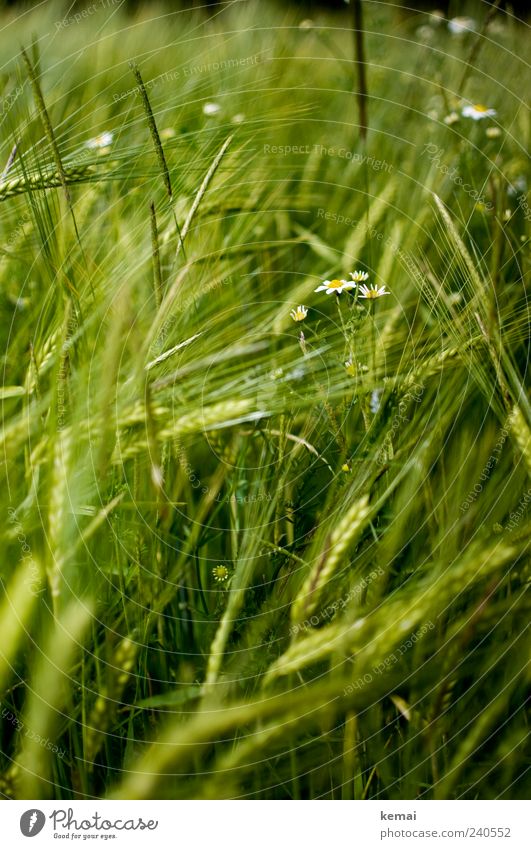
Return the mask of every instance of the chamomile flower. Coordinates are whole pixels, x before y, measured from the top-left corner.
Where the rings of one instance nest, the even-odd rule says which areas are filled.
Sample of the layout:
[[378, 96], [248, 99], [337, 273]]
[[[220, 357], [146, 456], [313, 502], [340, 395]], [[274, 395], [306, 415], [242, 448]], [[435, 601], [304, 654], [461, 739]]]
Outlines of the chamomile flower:
[[363, 283], [369, 278], [369, 274], [366, 272], [358, 270], [354, 272], [350, 272], [350, 275], [354, 283]]
[[502, 132], [500, 128], [495, 126], [491, 126], [493, 127], [488, 127], [485, 132], [488, 139], [493, 139], [497, 138], [501, 136]]
[[220, 112], [221, 108], [220, 104], [213, 102], [208, 102], [203, 105], [202, 110], [204, 115], [209, 116], [214, 115]]
[[360, 362], [356, 365], [351, 358], [344, 363], [346, 370], [349, 375], [354, 377], [358, 375], [368, 371], [368, 367]]
[[445, 19], [444, 13], [440, 10], [436, 9], [429, 13], [428, 14], [428, 20], [430, 25], [435, 27], [439, 27], [443, 23]]
[[446, 125], [450, 126], [458, 122], [459, 118], [458, 114], [454, 111], [452, 111], [446, 116], [445, 116], [443, 120]]
[[481, 104], [475, 104], [473, 105], [465, 105], [462, 109], [461, 114], [465, 117], [469, 117], [476, 121], [489, 117], [495, 117], [497, 113], [494, 109], [488, 107]]
[[381, 296], [392, 294], [386, 290], [385, 285], [381, 287], [361, 285], [359, 288], [360, 295], [358, 297], [371, 300], [380, 298]]
[[451, 19], [448, 23], [448, 28], [453, 35], [463, 35], [470, 32], [474, 32], [477, 28], [477, 23], [473, 18], [464, 16], [458, 16]]
[[308, 313], [307, 308], [303, 305], [299, 305], [297, 308], [290, 311], [290, 315], [294, 322], [298, 322], [303, 321], [306, 317]]
[[338, 295], [343, 291], [355, 288], [356, 283], [340, 279], [335, 279], [331, 280], [325, 280], [320, 286], [315, 289], [315, 292], [324, 291], [328, 294], [332, 294], [334, 293]]
[[215, 582], [219, 583], [223, 583], [227, 581], [229, 577], [229, 572], [228, 568], [224, 565], [220, 564], [212, 568], [212, 575]]
[[433, 41], [435, 37], [434, 30], [428, 25], [422, 25], [416, 29], [416, 34], [420, 41], [427, 43]]
[[108, 147], [112, 144], [113, 138], [113, 132], [106, 131], [94, 138], [88, 140], [85, 144], [86, 147], [93, 150], [100, 150]]

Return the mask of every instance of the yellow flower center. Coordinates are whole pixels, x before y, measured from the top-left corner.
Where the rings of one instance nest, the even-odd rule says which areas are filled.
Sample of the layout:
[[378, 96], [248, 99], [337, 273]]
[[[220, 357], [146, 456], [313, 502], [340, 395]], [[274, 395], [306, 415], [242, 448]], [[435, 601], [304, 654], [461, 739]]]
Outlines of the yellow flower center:
[[488, 107], [485, 106], [481, 104], [475, 104], [473, 108], [478, 112], [479, 112], [483, 113], [488, 111]]
[[344, 284], [341, 280], [340, 280], [335, 279], [330, 282], [329, 287], [329, 288], [334, 289], [339, 289], [343, 288]]

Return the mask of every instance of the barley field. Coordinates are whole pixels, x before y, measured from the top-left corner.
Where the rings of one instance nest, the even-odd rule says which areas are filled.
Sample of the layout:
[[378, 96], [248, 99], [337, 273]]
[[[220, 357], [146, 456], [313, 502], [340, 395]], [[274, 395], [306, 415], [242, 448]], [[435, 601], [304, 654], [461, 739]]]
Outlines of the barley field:
[[53, 1], [1, 12], [0, 201], [2, 412], [0, 607], [0, 793], [3, 799], [523, 799], [529, 791], [526, 701], [529, 684], [529, 546], [531, 483], [529, 364], [529, 27], [490, 4], [462, 5], [448, 18], [369, 1], [339, 9], [256, 2], [127, 5], [107, 0], [69, 7]]

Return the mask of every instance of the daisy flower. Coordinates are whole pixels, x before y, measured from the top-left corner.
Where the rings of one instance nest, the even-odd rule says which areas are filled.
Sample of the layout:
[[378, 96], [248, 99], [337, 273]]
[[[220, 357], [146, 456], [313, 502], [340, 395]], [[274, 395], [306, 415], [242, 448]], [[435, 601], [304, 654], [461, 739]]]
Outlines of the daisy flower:
[[344, 363], [346, 371], [350, 375], [354, 377], [358, 375], [368, 371], [368, 367], [364, 364], [360, 362], [358, 362], [357, 366], [351, 358]]
[[459, 118], [458, 114], [454, 111], [453, 111], [447, 115], [443, 120], [446, 125], [450, 126], [454, 124], [459, 121]]
[[105, 148], [110, 146], [113, 140], [113, 133], [106, 131], [98, 136], [87, 141], [85, 146], [90, 149], [100, 149]]
[[442, 11], [439, 10], [435, 10], [427, 14], [430, 26], [439, 27], [444, 21], [444, 15]]
[[422, 25], [416, 29], [416, 34], [419, 39], [424, 42], [430, 42], [434, 40], [435, 36], [434, 31], [431, 26], [427, 25]]
[[501, 129], [498, 127], [489, 127], [485, 130], [487, 138], [492, 139], [497, 138], [501, 136]]
[[355, 288], [355, 282], [338, 279], [334, 279], [332, 280], [324, 280], [326, 281], [314, 290], [317, 292], [322, 291], [326, 291], [326, 294], [336, 293], [338, 295], [344, 290], [349, 290]]
[[448, 23], [448, 28], [453, 35], [462, 35], [468, 32], [474, 32], [477, 28], [476, 22], [473, 18], [464, 16], [460, 16], [452, 18]]
[[362, 298], [371, 300], [379, 298], [385, 295], [392, 294], [386, 290], [385, 285], [381, 287], [361, 285], [359, 288], [360, 296]]
[[202, 111], [204, 115], [208, 116], [217, 114], [221, 109], [220, 104], [212, 102], [208, 102], [203, 105]]
[[303, 321], [306, 317], [308, 313], [307, 308], [303, 305], [299, 305], [297, 308], [290, 311], [290, 315], [294, 322], [298, 322]]
[[496, 110], [487, 107], [481, 104], [475, 104], [473, 105], [465, 105], [462, 109], [462, 113], [463, 117], [469, 117], [476, 121], [488, 117], [496, 117]]
[[350, 272], [350, 275], [355, 283], [363, 283], [368, 279], [369, 275], [367, 272], [357, 270], [354, 272]]
[[227, 567], [221, 564], [216, 566], [212, 570], [212, 574], [214, 581], [218, 583], [222, 583], [227, 581], [229, 576], [229, 571]]

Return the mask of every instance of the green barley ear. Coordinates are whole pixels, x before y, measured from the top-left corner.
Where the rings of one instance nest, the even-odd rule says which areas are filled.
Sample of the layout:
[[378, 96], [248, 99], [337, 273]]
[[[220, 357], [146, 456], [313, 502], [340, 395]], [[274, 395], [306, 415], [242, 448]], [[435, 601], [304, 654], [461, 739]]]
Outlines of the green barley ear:
[[520, 450], [525, 463], [528, 475], [531, 477], [531, 433], [520, 407], [516, 404], [513, 408], [508, 419], [508, 424]]
[[160, 254], [158, 232], [156, 214], [154, 202], [150, 203], [151, 225], [151, 235], [152, 247], [155, 301], [157, 312], [161, 304], [163, 288], [160, 260]]
[[55, 618], [49, 629], [46, 642], [36, 657], [35, 667], [31, 675], [27, 698], [22, 720], [25, 731], [20, 751], [8, 776], [14, 780], [16, 788], [16, 797], [22, 799], [47, 798], [50, 792], [50, 778], [52, 767], [52, 750], [41, 742], [48, 741], [55, 747], [60, 731], [62, 722], [72, 698], [72, 667], [80, 650], [84, 636], [92, 616], [90, 604], [77, 600], [70, 603], [59, 618]]
[[478, 33], [476, 34], [464, 63], [465, 65], [461, 79], [456, 89], [456, 95], [463, 99], [466, 84], [472, 72], [474, 71], [480, 51], [487, 40], [486, 35], [490, 24], [497, 12], [502, 0], [494, 0], [484, 19], [481, 27]]
[[55, 442], [52, 463], [49, 512], [48, 517], [48, 540], [49, 550], [47, 560], [47, 575], [53, 608], [56, 615], [61, 603], [64, 586], [63, 568], [65, 564], [68, 547], [66, 537], [68, 519], [69, 479], [72, 451], [72, 435], [70, 430], [66, 429], [58, 432]]
[[59, 179], [63, 189], [67, 203], [72, 212], [71, 199], [67, 184], [67, 179], [51, 122], [48, 114], [37, 73], [30, 60], [24, 48], [22, 48], [22, 56], [27, 69], [30, 82], [37, 107], [45, 132], [51, 147]]
[[358, 80], [358, 115], [361, 141], [366, 142], [368, 126], [368, 116], [367, 112], [368, 94], [366, 76], [366, 64], [364, 52], [364, 33], [362, 4], [361, 0], [353, 0], [353, 31], [355, 51], [355, 62], [357, 66]]
[[109, 728], [113, 725], [119, 700], [130, 677], [137, 656], [137, 645], [129, 638], [124, 638], [118, 646], [107, 669], [106, 681], [94, 704], [85, 728], [84, 751], [85, 764], [89, 771], [94, 770], [95, 760], [103, 745]]
[[308, 576], [292, 606], [291, 615], [292, 623], [296, 624], [314, 612], [324, 589], [331, 579], [349, 547], [359, 538], [365, 527], [371, 511], [368, 495], [364, 495], [353, 504], [331, 534], [329, 547], [323, 554]]
[[10, 180], [4, 181], [0, 184], [0, 202], [4, 201], [14, 196], [36, 190], [43, 190], [53, 188], [59, 188], [65, 184], [70, 185], [86, 181], [92, 179], [94, 174], [94, 165], [89, 164], [73, 168], [67, 168], [63, 169], [62, 174], [56, 171], [52, 171], [46, 174], [39, 174], [17, 177]]
[[0, 696], [4, 693], [13, 672], [15, 659], [22, 646], [25, 635], [29, 630], [31, 618], [40, 587], [40, 570], [32, 557], [23, 565], [18, 567], [5, 590], [0, 609], [0, 632], [2, 636], [2, 645], [0, 653]]
[[229, 136], [225, 141], [210, 166], [200, 186], [184, 224], [182, 230], [182, 242], [185, 239], [202, 199], [206, 192], [211, 181], [214, 176], [232, 141], [233, 136]]
[[138, 68], [134, 62], [130, 62], [130, 67], [136, 79], [142, 102], [155, 149], [159, 163], [160, 169], [169, 199], [172, 200], [173, 195], [169, 171], [162, 144], [147, 92], [142, 77]]
[[[158, 130], [145, 85], [139, 70], [134, 62], [130, 62], [129, 65], [135, 77], [137, 83], [151, 136], [158, 160], [161, 173], [170, 204], [173, 199], [173, 194], [169, 170]], [[184, 251], [183, 238], [175, 214], [174, 217], [175, 224], [183, 256], [186, 256]]]

